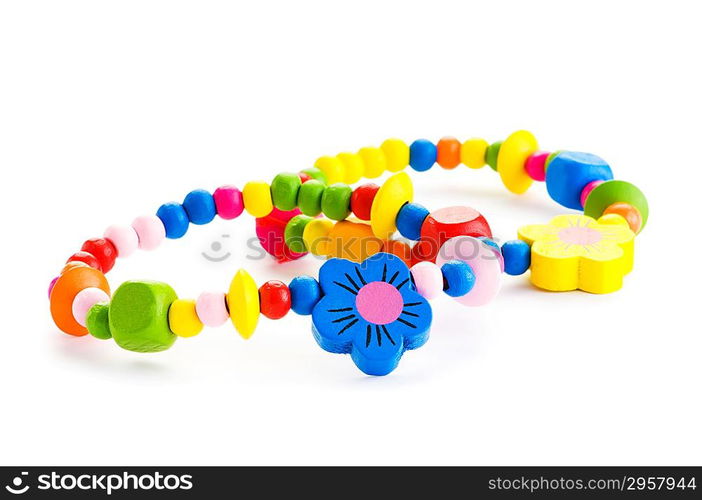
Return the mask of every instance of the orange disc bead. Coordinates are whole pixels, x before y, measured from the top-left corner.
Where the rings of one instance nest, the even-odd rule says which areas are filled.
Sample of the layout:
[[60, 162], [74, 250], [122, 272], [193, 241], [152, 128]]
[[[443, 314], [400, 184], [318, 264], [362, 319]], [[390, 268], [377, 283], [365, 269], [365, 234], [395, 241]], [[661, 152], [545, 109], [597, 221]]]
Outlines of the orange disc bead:
[[642, 225], [642, 217], [639, 210], [631, 204], [623, 202], [618, 202], [609, 206], [604, 210], [603, 215], [612, 214], [616, 214], [622, 216], [627, 222], [631, 230], [636, 234], [638, 234]]
[[452, 169], [456, 167], [460, 164], [461, 160], [460, 154], [461, 150], [461, 143], [456, 138], [450, 137], [443, 137], [437, 144], [437, 157], [436, 162], [443, 168], [448, 169]]
[[89, 331], [75, 320], [72, 309], [74, 297], [84, 288], [98, 288], [110, 295], [109, 285], [103, 273], [96, 269], [83, 265], [78, 265], [63, 272], [54, 285], [50, 297], [50, 309], [52, 317], [57, 327], [66, 333], [76, 336], [85, 336]]
[[396, 240], [384, 240], [383, 252], [392, 254], [402, 259], [405, 264], [409, 267], [411, 267], [412, 256], [411, 255], [411, 246], [406, 243], [402, 241]]

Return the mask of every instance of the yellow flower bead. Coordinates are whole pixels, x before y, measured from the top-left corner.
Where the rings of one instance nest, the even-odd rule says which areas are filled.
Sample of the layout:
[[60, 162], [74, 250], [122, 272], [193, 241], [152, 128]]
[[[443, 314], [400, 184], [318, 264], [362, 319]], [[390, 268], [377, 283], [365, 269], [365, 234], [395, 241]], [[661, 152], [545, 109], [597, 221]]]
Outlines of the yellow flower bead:
[[242, 194], [245, 208], [249, 214], [257, 218], [269, 215], [273, 208], [272, 197], [269, 184], [262, 181], [253, 181], [247, 183], [244, 187]]
[[314, 219], [305, 226], [303, 233], [303, 240], [308, 251], [314, 255], [326, 256], [329, 239], [329, 234], [334, 226], [333, 221], [325, 218], [321, 218], [319, 219]]
[[380, 148], [370, 147], [364, 147], [359, 150], [358, 154], [362, 159], [364, 163], [364, 177], [369, 178], [376, 178], [383, 174], [387, 168], [387, 163], [385, 155]]
[[473, 138], [464, 142], [461, 147], [461, 162], [470, 168], [475, 169], [480, 169], [486, 165], [485, 156], [489, 144], [486, 140], [478, 138]]
[[359, 181], [362, 177], [364, 173], [364, 163], [359, 155], [352, 153], [341, 153], [337, 155], [337, 157], [343, 165], [343, 182], [350, 185]]
[[231, 283], [227, 297], [227, 301], [230, 313], [231, 320], [239, 334], [246, 339], [250, 338], [253, 334], [256, 327], [260, 314], [260, 303], [258, 289], [254, 280], [247, 271], [240, 269], [236, 274]]
[[399, 139], [388, 139], [380, 146], [386, 158], [387, 166], [387, 170], [391, 172], [399, 172], [409, 165], [409, 159], [410, 155], [409, 151], [409, 147], [406, 143]]
[[327, 178], [327, 184], [330, 185], [335, 183], [344, 182], [344, 165], [338, 157], [324, 156], [317, 159], [314, 166], [323, 172]]
[[171, 305], [168, 312], [169, 328], [174, 334], [180, 337], [192, 337], [197, 335], [203, 330], [203, 325], [196, 312], [196, 300], [177, 299]]

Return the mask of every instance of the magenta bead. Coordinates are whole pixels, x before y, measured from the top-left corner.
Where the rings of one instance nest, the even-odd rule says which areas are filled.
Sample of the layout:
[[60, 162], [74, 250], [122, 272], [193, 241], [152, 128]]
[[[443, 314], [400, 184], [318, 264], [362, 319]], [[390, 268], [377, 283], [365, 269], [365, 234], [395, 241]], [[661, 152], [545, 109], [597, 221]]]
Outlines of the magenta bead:
[[537, 151], [528, 157], [524, 167], [527, 173], [533, 180], [542, 182], [545, 181], [545, 163], [550, 153], [545, 151]]
[[223, 186], [216, 189], [213, 195], [217, 212], [220, 217], [224, 219], [233, 219], [239, 216], [244, 211], [244, 205], [241, 191], [237, 188], [233, 186]]
[[55, 285], [59, 278], [60, 277], [55, 277], [50, 283], [48, 289], [48, 294], [49, 298], [51, 297], [51, 293]]
[[95, 304], [109, 301], [109, 297], [106, 292], [101, 289], [92, 287], [81, 290], [75, 297], [72, 304], [72, 311], [74, 318], [81, 326], [85, 326], [86, 319], [88, 312]]
[[165, 238], [166, 234], [165, 227], [160, 218], [154, 215], [147, 215], [136, 218], [132, 223], [132, 227], [136, 233], [138, 238], [138, 247], [143, 250], [152, 250], [158, 247]]
[[229, 313], [227, 308], [225, 295], [223, 293], [209, 292], [203, 292], [198, 298], [196, 302], [196, 312], [201, 322], [205, 325], [211, 327], [217, 327], [223, 325], [229, 318]]
[[585, 186], [581, 192], [580, 199], [581, 204], [584, 208], [587, 198], [593, 189], [604, 182], [603, 180], [596, 180], [589, 183]]
[[132, 226], [112, 225], [107, 228], [104, 234], [105, 238], [110, 240], [116, 248], [118, 257], [123, 258], [128, 257], [136, 251], [139, 245], [138, 235]]

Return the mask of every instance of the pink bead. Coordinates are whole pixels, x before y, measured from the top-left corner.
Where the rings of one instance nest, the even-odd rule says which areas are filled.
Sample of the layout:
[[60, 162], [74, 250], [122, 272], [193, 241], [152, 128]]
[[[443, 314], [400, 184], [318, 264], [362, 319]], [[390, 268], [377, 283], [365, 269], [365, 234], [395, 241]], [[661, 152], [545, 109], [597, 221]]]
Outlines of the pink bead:
[[543, 182], [545, 179], [545, 163], [550, 153], [545, 151], [537, 151], [528, 157], [524, 167], [528, 175], [534, 180]]
[[138, 247], [143, 250], [152, 250], [158, 247], [165, 238], [166, 234], [164, 225], [160, 218], [154, 215], [147, 215], [136, 218], [132, 223], [132, 227], [136, 233], [138, 238]]
[[596, 187], [604, 182], [603, 180], [596, 180], [589, 183], [585, 186], [581, 192], [580, 201], [582, 206], [584, 207], [587, 199], [592, 190]]
[[101, 289], [92, 287], [81, 290], [75, 297], [72, 304], [72, 311], [74, 318], [81, 326], [85, 326], [87, 315], [91, 307], [98, 303], [109, 301], [109, 296]]
[[418, 293], [429, 300], [436, 298], [442, 293], [444, 285], [443, 276], [440, 267], [432, 262], [427, 261], [423, 261], [414, 265], [410, 270]]
[[229, 318], [229, 313], [227, 308], [225, 295], [223, 293], [209, 292], [203, 292], [198, 298], [196, 302], [196, 312], [201, 322], [205, 325], [211, 327], [217, 327], [223, 325]]
[[49, 298], [51, 297], [51, 293], [54, 287], [54, 286], [59, 278], [60, 277], [55, 277], [50, 283], [48, 289], [48, 294]]
[[216, 189], [213, 195], [217, 212], [220, 217], [224, 219], [233, 219], [237, 217], [242, 213], [244, 206], [242, 194], [240, 190], [233, 186], [223, 186]]
[[105, 238], [110, 240], [116, 248], [118, 257], [123, 258], [127, 257], [136, 251], [139, 245], [139, 239], [137, 233], [132, 226], [113, 225], [107, 228], [104, 234]]

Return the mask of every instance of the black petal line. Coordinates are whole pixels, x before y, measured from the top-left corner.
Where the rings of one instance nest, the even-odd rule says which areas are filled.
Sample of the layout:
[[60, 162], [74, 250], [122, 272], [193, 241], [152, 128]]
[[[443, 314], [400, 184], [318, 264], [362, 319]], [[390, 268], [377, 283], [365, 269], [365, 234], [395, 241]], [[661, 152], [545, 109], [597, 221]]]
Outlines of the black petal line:
[[359, 267], [355, 267], [355, 270], [358, 277], [360, 281], [363, 285], [366, 285], [367, 283], [363, 277], [361, 273], [358, 268]]
[[399, 271], [396, 271], [387, 283], [392, 284], [397, 277], [399, 273]]
[[382, 324], [382, 328], [386, 336], [390, 341], [393, 344], [391, 345], [396, 345], [395, 341], [393, 340], [388, 331], [386, 326]]
[[358, 322], [360, 320], [357, 318], [347, 324], [339, 331], [337, 335], [340, 335], [350, 328], [352, 326]]
[[339, 286], [348, 291], [354, 295], [357, 295], [357, 291], [351, 288], [344, 284], [337, 281], [334, 281], [334, 285], [335, 284]]
[[345, 276], [351, 284], [357, 291], [361, 289], [360, 288], [351, 277], [348, 273], [345, 273]]
[[413, 324], [401, 318], [397, 318], [397, 322], [398, 321], [412, 328], [417, 328], [416, 325]]
[[355, 314], [351, 314], [338, 319], [332, 321], [332, 323], [337, 323], [351, 319], [355, 317]]
[[407, 278], [399, 284], [396, 288], [399, 290], [409, 281], [409, 278]]

